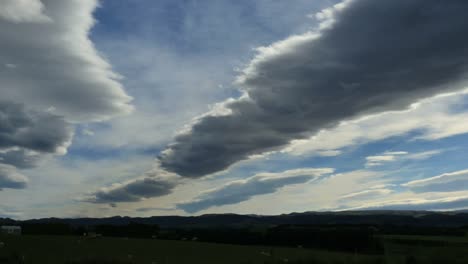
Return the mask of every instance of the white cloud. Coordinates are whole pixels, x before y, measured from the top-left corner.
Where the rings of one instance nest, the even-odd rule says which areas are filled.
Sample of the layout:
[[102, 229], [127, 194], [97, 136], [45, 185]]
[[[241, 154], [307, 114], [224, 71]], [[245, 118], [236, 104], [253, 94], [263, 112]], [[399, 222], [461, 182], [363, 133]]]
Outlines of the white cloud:
[[436, 176], [419, 180], [411, 181], [401, 185], [417, 192], [426, 192], [455, 191], [464, 190], [468, 189], [468, 170], [455, 171], [457, 172], [446, 173]]
[[359, 200], [370, 199], [374, 197], [382, 196], [391, 194], [393, 191], [390, 189], [385, 189], [382, 188], [378, 189], [371, 189], [352, 193], [341, 196], [340, 200], [344, 200], [348, 201], [352, 199], [355, 200], [353, 199]]
[[[16, 65], [6, 73], [0, 71], [0, 92], [4, 101], [10, 101], [23, 104], [38, 111], [44, 111], [53, 107], [55, 114], [63, 116], [69, 121], [96, 121], [103, 120], [130, 112], [132, 108], [129, 104], [132, 99], [125, 92], [119, 81], [120, 76], [113, 72], [109, 63], [102, 58], [89, 38], [89, 32], [94, 23], [93, 12], [97, 5], [97, 0], [48, 0], [44, 1], [32, 0], [3, 0], [0, 14], [0, 18], [6, 18], [10, 20], [0, 19], [0, 64], [7, 65]], [[45, 23], [32, 23], [43, 18], [45, 13], [52, 20]], [[30, 23], [11, 23], [11, 20], [18, 22], [32, 22]]]
[[107, 120], [113, 117], [130, 113], [133, 108], [130, 104], [132, 98], [126, 94], [120, 81], [121, 77], [112, 70], [110, 64], [98, 53], [89, 37], [91, 29], [95, 23], [93, 13], [98, 4], [98, 0], [2, 0], [0, 10], [0, 71], [0, 93], [2, 97], [0, 103], [0, 165], [8, 165], [8, 177], [3, 176], [3, 180], [22, 179], [20, 187], [24, 186], [25, 178], [15, 169], [29, 169], [37, 166], [37, 162], [49, 155], [64, 155], [71, 144], [74, 133], [73, 123], [84, 123]]
[[25, 22], [32, 22], [36, 23], [45, 22], [51, 22], [51, 20], [48, 16], [43, 13], [44, 9], [43, 3], [39, 0], [2, 0], [0, 4], [1, 4], [0, 13], [0, 19], [4, 19], [8, 21], [16, 23]]
[[351, 208], [347, 209], [356, 210], [419, 210], [427, 210], [442, 211], [461, 210], [468, 209], [468, 196], [464, 195], [465, 196], [455, 196], [443, 198], [413, 198], [402, 200], [393, 200], [381, 202], [373, 203], [368, 203], [363, 206]]
[[371, 167], [383, 165], [383, 164], [397, 161], [414, 160], [422, 160], [427, 159], [442, 152], [442, 150], [430, 150], [432, 151], [427, 151], [415, 153], [410, 153], [402, 151], [385, 152], [380, 155], [374, 156], [370, 156], [366, 157], [366, 167]]

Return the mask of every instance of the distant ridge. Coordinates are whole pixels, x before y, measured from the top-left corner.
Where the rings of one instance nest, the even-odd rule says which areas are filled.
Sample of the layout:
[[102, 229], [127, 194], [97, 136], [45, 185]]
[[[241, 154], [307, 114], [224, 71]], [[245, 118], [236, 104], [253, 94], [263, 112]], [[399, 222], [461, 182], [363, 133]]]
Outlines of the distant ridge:
[[281, 225], [372, 225], [417, 226], [440, 227], [457, 227], [468, 226], [468, 211], [463, 211], [436, 212], [426, 211], [351, 211], [329, 212], [311, 212], [295, 213], [276, 215], [250, 215], [228, 214], [207, 214], [199, 216], [166, 216], [138, 217], [118, 216], [103, 218], [49, 218], [25, 220], [21, 221], [4, 218], [0, 218], [0, 225], [4, 224], [41, 223], [61, 223], [76, 226], [115, 225], [115, 226], [126, 225], [130, 223], [152, 224], [156, 224], [163, 228], [193, 228], [240, 227], [260, 225], [268, 225], [272, 226]]

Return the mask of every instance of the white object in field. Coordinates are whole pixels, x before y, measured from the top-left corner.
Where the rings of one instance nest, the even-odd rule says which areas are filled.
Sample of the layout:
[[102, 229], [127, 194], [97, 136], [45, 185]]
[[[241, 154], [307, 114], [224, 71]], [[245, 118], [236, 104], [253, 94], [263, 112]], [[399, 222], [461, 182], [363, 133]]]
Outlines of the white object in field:
[[0, 228], [0, 232], [3, 233], [13, 235], [21, 235], [22, 231], [22, 228], [19, 226], [1, 226]]

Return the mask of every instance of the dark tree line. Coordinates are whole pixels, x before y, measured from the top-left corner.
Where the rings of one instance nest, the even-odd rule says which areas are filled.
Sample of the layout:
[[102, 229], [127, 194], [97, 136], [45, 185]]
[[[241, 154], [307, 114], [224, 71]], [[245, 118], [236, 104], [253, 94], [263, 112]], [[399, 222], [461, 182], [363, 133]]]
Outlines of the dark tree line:
[[161, 229], [158, 225], [133, 222], [117, 225], [106, 224], [94, 225], [73, 225], [57, 222], [47, 223], [21, 223], [24, 235], [69, 235], [82, 236], [86, 234], [90, 236], [122, 237], [137, 238], [154, 238], [172, 240], [179, 240], [246, 245], [264, 245], [293, 247], [316, 248], [328, 250], [344, 251], [364, 253], [382, 253], [383, 247], [381, 239], [382, 235], [417, 235], [440, 236], [464, 236], [467, 232], [467, 227], [452, 228], [448, 227], [425, 227], [385, 225], [381, 226], [367, 225], [255, 225], [240, 227], [221, 227], [223, 226], [196, 228], [169, 228]]

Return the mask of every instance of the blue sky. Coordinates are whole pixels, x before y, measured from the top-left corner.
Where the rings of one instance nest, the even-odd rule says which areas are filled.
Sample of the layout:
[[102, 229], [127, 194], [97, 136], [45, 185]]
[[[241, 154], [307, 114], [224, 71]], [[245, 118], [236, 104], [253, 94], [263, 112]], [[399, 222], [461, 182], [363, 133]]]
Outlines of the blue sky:
[[[19, 218], [131, 215], [142, 216], [175, 214], [234, 213], [274, 214], [318, 210], [371, 209], [402, 209], [447, 210], [468, 209], [468, 174], [465, 160], [468, 145], [467, 68], [465, 38], [460, 36], [468, 27], [461, 14], [468, 6], [463, 0], [445, 5], [432, 1], [386, 1], [376, 4], [368, 0], [335, 1], [279, 0], [206, 1], [184, 0], [84, 1], [30, 0], [23, 2], [7, 1], [6, 12], [0, 11], [0, 37], [9, 41], [0, 48], [0, 83], [9, 88], [1, 88], [0, 123], [0, 216]], [[33, 31], [43, 31], [38, 39], [18, 37]], [[379, 33], [390, 26], [389, 34]]]

